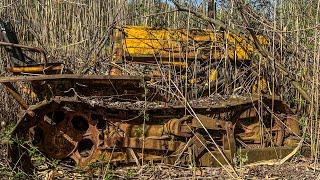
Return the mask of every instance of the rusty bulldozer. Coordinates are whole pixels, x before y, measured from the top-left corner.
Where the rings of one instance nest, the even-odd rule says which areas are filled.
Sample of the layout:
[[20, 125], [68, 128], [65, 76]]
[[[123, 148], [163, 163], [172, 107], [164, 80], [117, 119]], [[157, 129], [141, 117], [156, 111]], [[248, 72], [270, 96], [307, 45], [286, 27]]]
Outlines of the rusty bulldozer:
[[[250, 56], [255, 50], [246, 40], [229, 34], [204, 30], [164, 29], [131, 26], [118, 28], [114, 32], [115, 50], [112, 62], [113, 65], [108, 75], [79, 75], [65, 69], [63, 63], [48, 63], [44, 50], [19, 44], [17, 37], [10, 23], [1, 22], [1, 44], [10, 55], [11, 59], [6, 68], [12, 76], [0, 78], [0, 82], [21, 106], [22, 114], [11, 136], [20, 140], [23, 144], [14, 143], [10, 145], [9, 154], [13, 162], [26, 169], [32, 168], [32, 158], [26, 152], [27, 147], [34, 146], [48, 158], [57, 159], [70, 164], [85, 167], [92, 163], [135, 164], [152, 161], [179, 165], [212, 166], [236, 163], [239, 148], [248, 158], [248, 163], [258, 161], [282, 158], [289, 154], [298, 142], [296, 138], [300, 136], [300, 128], [296, 117], [288, 106], [276, 96], [272, 97], [259, 93], [248, 96], [211, 96], [208, 90], [212, 82], [217, 79], [218, 71], [207, 64], [209, 60], [223, 59], [226, 55], [229, 60], [244, 63], [250, 62]], [[203, 86], [196, 91], [207, 92], [198, 97], [199, 93], [187, 94], [194, 88], [193, 82], [183, 79], [190, 84], [177, 97], [160, 92], [152, 83], [164, 77], [169, 81], [176, 77], [168, 71], [159, 71], [158, 66], [171, 67], [179, 71], [182, 80], [188, 66], [197, 61], [210, 68], [194, 80]], [[30, 83], [32, 93], [39, 101], [34, 104], [28, 104], [14, 85], [18, 82]], [[142, 76], [127, 75], [121, 66], [129, 63], [153, 68]], [[43, 54], [44, 58], [38, 61], [27, 56], [25, 51]], [[222, 43], [227, 41], [232, 45], [226, 52]], [[209, 48], [202, 48], [214, 42], [217, 46]], [[262, 43], [267, 43], [266, 39], [259, 37]], [[172, 88], [176, 87], [172, 81]]]

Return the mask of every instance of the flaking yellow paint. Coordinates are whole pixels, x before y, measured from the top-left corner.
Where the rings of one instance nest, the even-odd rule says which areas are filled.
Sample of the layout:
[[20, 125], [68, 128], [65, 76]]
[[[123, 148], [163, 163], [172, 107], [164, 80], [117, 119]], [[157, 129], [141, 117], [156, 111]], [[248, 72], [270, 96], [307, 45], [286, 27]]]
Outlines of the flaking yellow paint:
[[[224, 32], [215, 32], [208, 30], [193, 29], [188, 31], [185, 29], [164, 29], [136, 26], [125, 26], [127, 27], [118, 28], [116, 34], [117, 43], [116, 44], [118, 58], [129, 57], [134, 61], [137, 58], [145, 57], [156, 58], [161, 58], [165, 61], [175, 62], [176, 61], [185, 61], [185, 58], [192, 60], [196, 59], [200, 60], [219, 59], [224, 59], [228, 58], [234, 60], [250, 60], [250, 56], [255, 50], [252, 44], [246, 39]], [[262, 36], [257, 36], [261, 44], [268, 44], [268, 41]]]

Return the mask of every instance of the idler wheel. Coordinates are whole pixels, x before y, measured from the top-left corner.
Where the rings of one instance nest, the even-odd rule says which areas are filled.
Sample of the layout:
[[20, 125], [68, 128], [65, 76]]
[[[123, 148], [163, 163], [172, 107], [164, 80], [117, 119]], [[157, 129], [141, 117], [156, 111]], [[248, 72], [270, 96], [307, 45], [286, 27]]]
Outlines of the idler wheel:
[[284, 118], [281, 113], [273, 113], [272, 116], [269, 112], [265, 111], [264, 115], [258, 115], [254, 117], [242, 118], [237, 119], [235, 123], [235, 135], [239, 142], [245, 147], [257, 147], [255, 146], [262, 147], [283, 146], [285, 140], [287, 136], [291, 131], [296, 130], [296, 133], [299, 134], [299, 128], [297, 123], [288, 123], [288, 118]]

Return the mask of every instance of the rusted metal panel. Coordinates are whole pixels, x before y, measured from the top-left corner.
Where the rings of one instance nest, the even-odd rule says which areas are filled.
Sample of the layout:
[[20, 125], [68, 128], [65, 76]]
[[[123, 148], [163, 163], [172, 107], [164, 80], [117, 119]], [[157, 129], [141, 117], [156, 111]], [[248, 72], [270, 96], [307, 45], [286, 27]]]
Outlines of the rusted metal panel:
[[[242, 150], [238, 152], [237, 156], [248, 159], [245, 161], [241, 163], [245, 164], [243, 165], [257, 162], [261, 162], [271, 160], [280, 160], [284, 158], [292, 152], [296, 148], [292, 147], [270, 147], [266, 148], [260, 148], [240, 149]], [[216, 151], [211, 152], [218, 161], [213, 158], [209, 153], [207, 153], [203, 156], [200, 159], [200, 166], [220, 166], [220, 164], [226, 165], [227, 163], [220, 153]], [[304, 147], [301, 152], [303, 154], [306, 156], [310, 156], [310, 148]], [[230, 158], [230, 152], [231, 151], [227, 150], [223, 152], [226, 156]]]
[[[146, 78], [144, 79], [140, 77], [127, 76], [110, 76], [88, 75], [64, 74], [56, 74], [54, 75], [23, 76], [1, 77], [0, 79], [0, 83], [27, 82], [31, 82], [34, 91], [38, 98], [42, 99], [47, 98], [54, 96], [86, 96], [86, 97], [93, 96], [120, 98], [139, 99], [143, 99], [142, 96], [146, 94], [144, 89], [143, 84]], [[149, 91], [149, 93], [153, 93], [153, 91]]]
[[143, 149], [143, 148], [147, 150], [149, 149], [154, 150], [171, 151], [175, 151], [180, 145], [181, 147], [182, 142], [178, 142], [165, 140], [158, 139], [144, 138], [146, 139], [138, 138], [125, 138], [124, 141], [124, 143], [122, 147], [134, 148], [139, 149]]

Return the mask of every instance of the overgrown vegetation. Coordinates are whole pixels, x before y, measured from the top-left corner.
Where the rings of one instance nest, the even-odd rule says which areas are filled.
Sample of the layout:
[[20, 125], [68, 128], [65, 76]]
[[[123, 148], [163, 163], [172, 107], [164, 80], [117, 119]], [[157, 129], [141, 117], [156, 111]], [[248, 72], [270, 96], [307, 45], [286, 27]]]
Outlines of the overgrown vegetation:
[[[272, 95], [278, 95], [287, 102], [300, 118], [300, 126], [306, 129], [303, 140], [311, 146], [313, 160], [317, 163], [319, 158], [320, 122], [318, 118], [319, 106], [320, 28], [319, 20], [320, 14], [320, 1], [311, 0], [207, 0], [80, 0], [1, 0], [0, 5], [0, 18], [10, 20], [15, 26], [22, 44], [30, 45], [44, 48], [53, 62], [63, 62], [77, 73], [94, 74], [108, 74], [113, 56], [114, 51], [112, 34], [115, 27], [127, 25], [138, 25], [165, 28], [181, 28], [188, 29], [197, 28], [201, 29], [210, 28], [214, 31], [224, 31], [252, 38], [251, 44], [255, 44], [253, 37], [258, 34], [267, 37], [269, 41], [267, 49], [259, 49], [252, 58], [252, 63], [241, 70], [233, 66], [230, 61], [225, 61], [226, 57], [216, 64], [220, 75], [224, 78], [222, 91], [213, 90], [210, 95], [221, 94], [235, 95], [252, 94], [251, 86], [265, 77], [267, 81], [266, 88], [266, 93]], [[0, 100], [7, 103], [0, 103], [0, 121], [10, 124], [0, 135], [1, 141], [10, 141], [8, 135], [12, 125], [16, 120], [19, 107], [5, 92], [1, 86]], [[22, 178], [25, 174], [6, 174], [12, 172], [5, 166], [0, 166], [0, 174]], [[30, 153], [41, 164], [45, 161], [44, 157], [39, 155], [37, 149], [31, 148]], [[208, 18], [208, 2], [215, 2], [215, 17]], [[1, 75], [5, 75], [4, 69], [6, 62], [3, 54], [0, 58]], [[106, 167], [104, 179], [112, 178], [111, 168]], [[246, 158], [239, 155], [238, 162], [242, 168]], [[139, 129], [135, 132], [138, 137], [143, 136], [143, 128]], [[128, 171], [127, 177], [132, 177], [133, 172]], [[52, 162], [51, 164], [54, 168], [58, 162]], [[228, 44], [224, 44], [224, 48], [228, 49]], [[194, 72], [191, 66], [189, 72]]]

